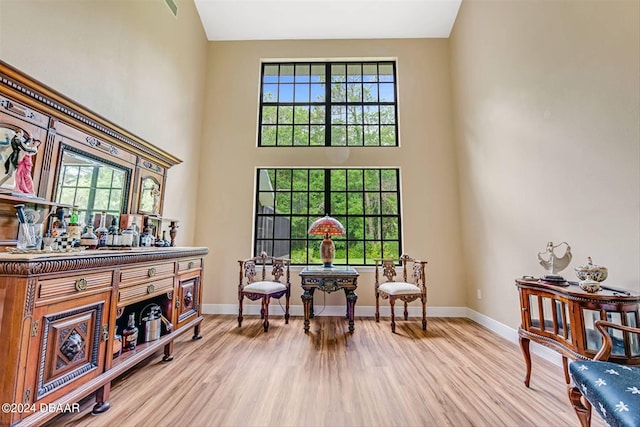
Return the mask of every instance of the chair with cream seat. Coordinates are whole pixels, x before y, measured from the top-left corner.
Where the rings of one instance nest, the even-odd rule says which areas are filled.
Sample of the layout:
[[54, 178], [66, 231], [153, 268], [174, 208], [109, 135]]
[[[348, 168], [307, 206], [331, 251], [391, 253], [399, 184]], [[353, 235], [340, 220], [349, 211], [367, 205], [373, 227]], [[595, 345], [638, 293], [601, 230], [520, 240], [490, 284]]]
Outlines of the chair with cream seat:
[[[404, 302], [404, 319], [408, 321], [408, 303], [420, 299], [422, 306], [422, 329], [426, 331], [426, 312], [427, 294], [425, 272], [425, 266], [427, 262], [414, 259], [405, 254], [398, 258], [375, 259], [376, 264], [375, 281], [376, 310], [375, 315], [376, 322], [379, 322], [379, 298], [389, 299], [391, 311], [391, 328], [393, 333], [395, 333], [395, 315], [394, 311], [395, 301], [398, 299]], [[410, 282], [407, 277], [407, 273], [408, 266], [411, 266], [411, 277]], [[401, 270], [402, 281], [396, 281], [395, 278]], [[381, 283], [381, 274], [386, 280]]]
[[269, 256], [263, 251], [260, 256], [238, 261], [240, 267], [238, 293], [239, 306], [238, 325], [241, 328], [243, 319], [243, 299], [246, 297], [253, 301], [260, 299], [262, 303], [261, 310], [261, 319], [263, 319], [263, 324], [264, 332], [267, 332], [269, 327], [269, 304], [271, 298], [279, 299], [285, 295], [285, 324], [288, 324], [289, 318], [290, 284], [289, 259]]

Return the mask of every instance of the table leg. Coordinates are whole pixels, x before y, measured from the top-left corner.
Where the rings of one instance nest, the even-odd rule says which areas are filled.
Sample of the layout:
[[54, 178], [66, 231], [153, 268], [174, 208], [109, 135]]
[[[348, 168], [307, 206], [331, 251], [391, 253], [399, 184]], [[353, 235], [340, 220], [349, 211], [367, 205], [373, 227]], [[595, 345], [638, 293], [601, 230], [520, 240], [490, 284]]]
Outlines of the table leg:
[[347, 302], [347, 316], [349, 320], [349, 332], [352, 333], [354, 332], [354, 316], [355, 306], [357, 299], [357, 295], [353, 290], [348, 291], [345, 289], [346, 298]]
[[310, 303], [310, 313], [309, 317], [312, 318], [314, 318], [314, 293], [316, 288], [311, 288], [309, 291], [309, 292], [311, 296]]
[[306, 290], [302, 293], [301, 298], [303, 302], [304, 310], [304, 330], [306, 334], [310, 328], [310, 314], [311, 304], [313, 300], [313, 293], [308, 290]]
[[520, 335], [519, 339], [519, 343], [525, 360], [526, 368], [526, 373], [524, 381], [526, 387], [529, 387], [530, 382], [531, 370], [531, 358], [529, 346], [530, 344], [530, 340]]

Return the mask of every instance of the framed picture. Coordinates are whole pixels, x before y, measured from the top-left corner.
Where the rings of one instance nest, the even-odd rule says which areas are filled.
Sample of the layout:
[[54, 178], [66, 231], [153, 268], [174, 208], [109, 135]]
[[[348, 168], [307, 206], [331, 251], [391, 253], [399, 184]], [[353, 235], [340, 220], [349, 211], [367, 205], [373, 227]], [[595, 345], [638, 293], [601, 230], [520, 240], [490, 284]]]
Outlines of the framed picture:
[[31, 196], [35, 195], [32, 173], [34, 161], [33, 157], [37, 154], [40, 143], [37, 137], [30, 134], [27, 130], [12, 124], [0, 123], [0, 190], [4, 192], [16, 193]]

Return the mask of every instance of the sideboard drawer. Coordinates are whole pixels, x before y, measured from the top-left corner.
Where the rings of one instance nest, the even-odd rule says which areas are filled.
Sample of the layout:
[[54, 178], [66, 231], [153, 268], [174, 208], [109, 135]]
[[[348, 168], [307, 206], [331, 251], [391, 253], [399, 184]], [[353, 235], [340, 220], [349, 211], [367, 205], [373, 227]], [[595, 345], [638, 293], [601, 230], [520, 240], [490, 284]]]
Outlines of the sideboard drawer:
[[132, 286], [143, 281], [147, 281], [168, 276], [174, 274], [175, 263], [167, 263], [151, 265], [121, 270], [120, 273], [120, 287]]
[[173, 291], [174, 287], [174, 277], [169, 277], [163, 279], [155, 280], [145, 283], [120, 289], [118, 295], [118, 305], [123, 306], [145, 299]]
[[43, 300], [66, 296], [83, 294], [92, 291], [111, 288], [112, 276], [112, 271], [100, 273], [76, 275], [51, 279], [39, 280], [39, 286], [38, 299]]
[[194, 269], [199, 269], [202, 265], [202, 261], [201, 257], [196, 259], [186, 260], [178, 262], [178, 272], [182, 272]]

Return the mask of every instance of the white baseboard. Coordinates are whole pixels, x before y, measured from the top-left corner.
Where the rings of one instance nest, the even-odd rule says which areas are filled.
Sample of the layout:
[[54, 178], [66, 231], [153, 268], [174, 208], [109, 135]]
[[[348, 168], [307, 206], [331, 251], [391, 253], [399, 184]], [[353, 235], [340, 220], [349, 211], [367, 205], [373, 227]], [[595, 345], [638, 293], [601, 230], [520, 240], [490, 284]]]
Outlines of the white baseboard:
[[[495, 320], [483, 314], [467, 308], [468, 315], [466, 317], [472, 320], [504, 338], [519, 345], [518, 332], [514, 329]], [[531, 341], [530, 350], [533, 353], [559, 366], [562, 364], [562, 356], [556, 352], [547, 347], [543, 346]]]
[[[427, 317], [468, 317], [466, 307], [427, 307]], [[203, 314], [213, 314], [238, 315], [238, 305], [234, 304], [203, 304], [202, 310]], [[314, 316], [340, 316], [345, 315], [346, 308], [344, 305], [336, 306], [325, 306], [314, 304]], [[357, 306], [355, 315], [359, 317], [374, 317], [375, 313], [375, 306]], [[256, 304], [245, 304], [243, 308], [243, 314], [250, 315], [260, 315], [260, 305]], [[284, 307], [277, 304], [270, 304], [269, 309], [270, 315], [277, 316], [284, 313]], [[290, 305], [290, 316], [304, 316], [303, 305]], [[415, 305], [408, 308], [409, 317], [421, 317], [421, 306]], [[380, 315], [386, 317], [390, 316], [390, 306], [380, 306]], [[402, 304], [396, 307], [396, 316], [402, 315]]]
[[[468, 318], [483, 326], [502, 337], [518, 345], [518, 334], [516, 330], [489, 317], [466, 307], [427, 307], [427, 317], [459, 317]], [[203, 314], [214, 314], [233, 315], [238, 316], [238, 304], [203, 304], [202, 309]], [[530, 348], [531, 352], [559, 366], [562, 362], [561, 355], [547, 347], [531, 342]], [[345, 306], [322, 306], [315, 303], [314, 310], [314, 316], [345, 316]], [[356, 317], [375, 317], [375, 306], [356, 306]], [[260, 305], [254, 304], [245, 304], [242, 314], [249, 315], [260, 315]], [[284, 307], [277, 304], [271, 304], [269, 308], [270, 317], [284, 314]], [[304, 316], [303, 305], [290, 305], [290, 316]], [[409, 306], [409, 317], [421, 317], [421, 306]], [[380, 315], [386, 317], [390, 316], [390, 306], [380, 306]], [[403, 308], [401, 304], [396, 309], [396, 316], [401, 316]]]

